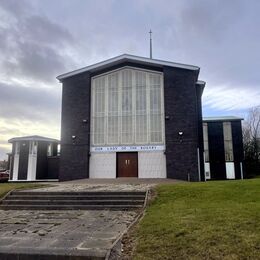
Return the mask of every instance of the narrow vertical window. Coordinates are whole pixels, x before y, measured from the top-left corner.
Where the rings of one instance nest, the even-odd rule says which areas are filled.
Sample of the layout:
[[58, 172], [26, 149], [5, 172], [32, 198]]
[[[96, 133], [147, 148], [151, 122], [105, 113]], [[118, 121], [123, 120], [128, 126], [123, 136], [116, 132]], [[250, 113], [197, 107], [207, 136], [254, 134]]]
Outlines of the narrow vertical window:
[[108, 76], [108, 108], [107, 129], [107, 143], [110, 144], [118, 144], [119, 140], [118, 136], [119, 130], [119, 122], [118, 118], [119, 114], [119, 109], [118, 105], [119, 101], [119, 96], [118, 87], [119, 89], [118, 82], [118, 73], [114, 73], [109, 75]]
[[15, 154], [18, 155], [20, 154], [20, 144], [21, 143], [17, 142], [15, 144]]
[[207, 123], [203, 123], [203, 136], [204, 144], [204, 148], [205, 162], [209, 162], [209, 151], [208, 136], [208, 125]]
[[143, 72], [137, 71], [135, 74], [136, 83], [135, 81], [136, 90], [136, 125], [135, 129], [136, 139], [136, 143], [147, 143], [147, 101], [146, 97], [147, 93], [146, 82], [146, 74]]
[[60, 155], [60, 144], [58, 144], [57, 147], [57, 155]]
[[224, 142], [225, 156], [225, 160], [228, 161], [233, 161], [233, 150], [232, 133], [231, 122], [223, 122], [223, 128]]
[[47, 147], [47, 156], [52, 156], [53, 154], [53, 147], [52, 143], [49, 143]]
[[130, 70], [123, 70], [122, 73], [122, 108], [121, 114], [122, 112], [121, 125], [121, 142], [124, 144], [129, 144], [133, 143], [133, 100], [132, 95], [133, 97], [132, 75], [132, 71]]
[[161, 126], [162, 124], [161, 119], [162, 121], [161, 96], [160, 76], [155, 74], [151, 74], [149, 75], [150, 79], [150, 139], [151, 143], [158, 143], [162, 142], [162, 128]]
[[95, 84], [93, 90], [93, 94], [94, 98], [93, 99], [94, 103], [93, 114], [93, 139], [94, 144], [100, 145], [105, 143], [105, 92], [105, 77], [100, 77], [95, 80]]

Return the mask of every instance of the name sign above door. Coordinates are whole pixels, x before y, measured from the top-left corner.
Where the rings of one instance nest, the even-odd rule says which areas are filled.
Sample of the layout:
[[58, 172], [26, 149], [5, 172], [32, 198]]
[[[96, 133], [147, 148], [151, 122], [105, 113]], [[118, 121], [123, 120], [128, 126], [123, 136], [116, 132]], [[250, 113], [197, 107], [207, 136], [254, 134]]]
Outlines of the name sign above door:
[[143, 146], [114, 146], [96, 147], [91, 147], [90, 151], [93, 152], [120, 152], [137, 151], [161, 151], [165, 150], [165, 146], [163, 145], [147, 145]]

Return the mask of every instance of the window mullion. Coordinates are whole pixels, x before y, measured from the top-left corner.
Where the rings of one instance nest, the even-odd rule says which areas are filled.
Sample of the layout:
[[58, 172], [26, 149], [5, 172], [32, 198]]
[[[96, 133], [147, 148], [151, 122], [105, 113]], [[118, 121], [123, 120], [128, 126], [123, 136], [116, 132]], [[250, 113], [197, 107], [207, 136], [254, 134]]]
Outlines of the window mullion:
[[149, 73], [145, 73], [146, 77], [146, 89], [145, 87], [146, 91], [146, 113], [147, 117], [146, 119], [147, 125], [146, 142], [147, 143], [151, 143], [151, 139], [150, 122], [150, 88], [151, 84], [150, 79], [150, 75]]
[[161, 125], [162, 123], [161, 127], [162, 133], [161, 132], [162, 138], [162, 142], [165, 143], [165, 115], [164, 98], [164, 86], [163, 77], [164, 76], [160, 75], [160, 86], [161, 102]]
[[105, 86], [104, 90], [105, 94], [104, 102], [105, 100], [104, 118], [105, 116], [104, 121], [104, 144], [107, 144], [108, 142], [108, 121], [107, 123], [108, 117], [108, 101], [109, 103], [108, 96], [108, 75], [106, 75], [105, 78]]
[[117, 88], [118, 94], [118, 111], [117, 115], [118, 119], [117, 125], [118, 123], [118, 129], [117, 144], [122, 144], [122, 77], [122, 71], [119, 71], [118, 74], [118, 84]]
[[133, 137], [133, 143], [136, 144], [136, 77], [134, 69], [132, 72], [132, 121], [133, 119], [132, 124], [132, 130], [133, 134], [132, 139]]

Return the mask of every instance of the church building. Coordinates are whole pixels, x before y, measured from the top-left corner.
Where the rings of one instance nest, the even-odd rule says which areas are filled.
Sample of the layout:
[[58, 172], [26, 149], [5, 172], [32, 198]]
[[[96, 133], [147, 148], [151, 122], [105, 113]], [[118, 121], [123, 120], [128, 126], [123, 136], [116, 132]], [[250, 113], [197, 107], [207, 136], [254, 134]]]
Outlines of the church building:
[[127, 177], [150, 178], [169, 178], [194, 181], [204, 180], [205, 176], [204, 170], [203, 135], [201, 97], [206, 83], [199, 80], [200, 67], [124, 54], [78, 70], [62, 74], [56, 78], [62, 83], [62, 109], [60, 162], [59, 179], [61, 181], [85, 178], [108, 178]]
[[[9, 155], [10, 181], [62, 181], [91, 178], [120, 178], [124, 177], [145, 178], [168, 178], [189, 181], [221, 180], [230, 179], [243, 179], [245, 175], [243, 168], [244, 157], [241, 118], [232, 116], [212, 117], [202, 118], [202, 111], [201, 98], [206, 83], [199, 79], [199, 67], [195, 66], [135, 56], [125, 54], [87, 67], [64, 74], [57, 77], [62, 84], [62, 102], [61, 141], [41, 136], [14, 137], [8, 141], [13, 145], [12, 151]], [[58, 153], [58, 144], [60, 144], [60, 153]]]

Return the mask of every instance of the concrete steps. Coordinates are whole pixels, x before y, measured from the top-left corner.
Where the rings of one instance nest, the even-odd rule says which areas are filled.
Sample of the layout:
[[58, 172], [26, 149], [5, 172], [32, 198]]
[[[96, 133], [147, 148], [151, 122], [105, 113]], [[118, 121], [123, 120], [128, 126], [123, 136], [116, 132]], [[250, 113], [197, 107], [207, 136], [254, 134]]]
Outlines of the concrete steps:
[[10, 193], [4, 199], [0, 201], [0, 209], [7, 210], [101, 210], [105, 209], [114, 210], [128, 210], [142, 208], [144, 205], [145, 198], [146, 196], [146, 192], [136, 191], [121, 191], [117, 192], [113, 191], [85, 192], [53, 192], [21, 191], [14, 191]]
[[[99, 196], [95, 195], [76, 195], [73, 194], [69, 195], [45, 195], [44, 197], [45, 201], [46, 199], [51, 200], [65, 200], [63, 199], [70, 200], [95, 200], [98, 198], [98, 200], [127, 200], [129, 197], [129, 195], [119, 195], [121, 196], [115, 195], [97, 195]], [[9, 197], [8, 196], [8, 200], [31, 200], [33, 196], [29, 195], [13, 195]], [[143, 195], [133, 195], [132, 194], [131, 199], [144, 201], [143, 200]], [[43, 196], [44, 195], [34, 195], [33, 198], [33, 200], [42, 200]]]
[[39, 195], [63, 195], [61, 196], [68, 195], [93, 195], [91, 196], [100, 195], [112, 195], [116, 196], [127, 195], [142, 195], [142, 197], [145, 193], [145, 191], [93, 191], [83, 192], [85, 191], [80, 192], [70, 191], [65, 192], [57, 191], [59, 192], [49, 191], [21, 191], [15, 190], [17, 191], [12, 191], [12, 195], [28, 195], [32, 196]]

